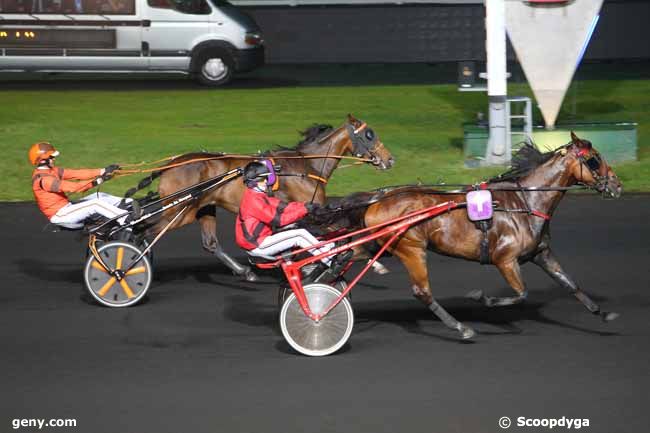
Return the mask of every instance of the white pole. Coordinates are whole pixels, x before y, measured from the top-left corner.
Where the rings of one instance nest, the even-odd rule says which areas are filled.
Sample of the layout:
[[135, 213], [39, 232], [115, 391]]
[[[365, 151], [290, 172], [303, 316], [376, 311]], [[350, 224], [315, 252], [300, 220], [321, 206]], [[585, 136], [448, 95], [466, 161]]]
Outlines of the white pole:
[[505, 0], [485, 0], [486, 16], [486, 36], [487, 72], [489, 107], [489, 137], [485, 161], [489, 164], [506, 164], [510, 162], [510, 139], [506, 122], [508, 122], [506, 106], [507, 90], [506, 35], [505, 18]]

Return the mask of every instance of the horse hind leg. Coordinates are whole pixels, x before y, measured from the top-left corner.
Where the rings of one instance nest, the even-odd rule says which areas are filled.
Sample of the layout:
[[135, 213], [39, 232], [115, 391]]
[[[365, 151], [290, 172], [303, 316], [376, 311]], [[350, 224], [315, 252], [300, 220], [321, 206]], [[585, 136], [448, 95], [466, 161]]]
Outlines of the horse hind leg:
[[541, 268], [554, 280], [571, 293], [593, 314], [600, 316], [603, 321], [608, 322], [614, 320], [619, 316], [618, 313], [601, 311], [600, 307], [583, 292], [571, 278], [562, 268], [557, 259], [549, 248], [540, 252], [533, 258], [533, 262]]
[[242, 265], [223, 250], [217, 236], [216, 229], [217, 220], [215, 216], [207, 213], [203, 208], [197, 215], [201, 229], [202, 245], [204, 249], [212, 254], [225, 265], [232, 270], [235, 275], [242, 276], [248, 281], [254, 282], [259, 279], [249, 266]]
[[372, 264], [372, 268], [375, 273], [379, 275], [385, 275], [391, 272], [390, 271], [385, 265], [384, 265], [378, 261], [376, 261]]
[[475, 331], [470, 327], [458, 321], [441, 306], [432, 296], [426, 263], [426, 249], [418, 247], [404, 247], [400, 245], [393, 252], [402, 262], [406, 268], [412, 283], [412, 288], [414, 296], [426, 305], [447, 327], [457, 330], [463, 339], [470, 339], [475, 335]]
[[[369, 251], [363, 244], [353, 248], [354, 254], [352, 260], [356, 262], [369, 259], [374, 255], [372, 251]], [[389, 269], [377, 260], [371, 265], [372, 271], [380, 275], [384, 275], [390, 273]]]
[[516, 259], [511, 261], [495, 264], [507, 283], [516, 291], [518, 295], [513, 297], [497, 297], [487, 296], [480, 290], [474, 290], [467, 295], [468, 297], [481, 302], [488, 307], [503, 306], [508, 306], [521, 303], [527, 298], [527, 292], [521, 274], [520, 266]]

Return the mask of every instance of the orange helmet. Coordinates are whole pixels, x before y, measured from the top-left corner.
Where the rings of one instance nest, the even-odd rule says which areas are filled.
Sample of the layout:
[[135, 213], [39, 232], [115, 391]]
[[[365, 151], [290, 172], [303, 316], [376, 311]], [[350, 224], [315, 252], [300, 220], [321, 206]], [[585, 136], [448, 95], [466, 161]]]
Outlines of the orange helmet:
[[35, 166], [51, 157], [55, 157], [59, 155], [59, 152], [48, 142], [37, 142], [30, 147], [28, 154], [28, 158], [31, 164]]

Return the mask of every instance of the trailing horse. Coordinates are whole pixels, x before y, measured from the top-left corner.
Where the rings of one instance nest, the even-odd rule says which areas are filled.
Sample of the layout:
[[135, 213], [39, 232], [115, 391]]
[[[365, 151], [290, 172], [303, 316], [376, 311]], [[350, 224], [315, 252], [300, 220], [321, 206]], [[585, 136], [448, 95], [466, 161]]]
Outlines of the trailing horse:
[[[478, 230], [466, 211], [457, 209], [425, 221], [409, 229], [398, 242], [389, 248], [389, 252], [399, 258], [407, 270], [415, 297], [421, 301], [449, 327], [458, 330], [463, 338], [471, 338], [475, 333], [470, 327], [457, 321], [433, 298], [428, 277], [426, 254], [427, 249], [444, 255], [493, 264], [516, 293], [513, 297], [493, 297], [484, 295], [479, 289], [467, 295], [491, 307], [516, 304], [526, 300], [527, 293], [520, 269], [522, 263], [532, 261], [572, 294], [592, 313], [607, 321], [615, 319], [618, 314], [605, 312], [585, 294], [561, 266], [550, 247], [550, 220], [556, 208], [568, 189], [577, 183], [615, 197], [620, 197], [622, 186], [616, 175], [589, 141], [580, 139], [572, 133], [572, 142], [553, 152], [541, 153], [531, 145], [524, 146], [513, 159], [512, 169], [481, 186], [490, 191], [496, 207], [492, 219]], [[406, 186], [353, 195], [342, 201], [328, 206], [332, 213], [313, 216], [317, 222], [329, 224], [338, 219], [338, 224], [350, 227], [369, 227], [411, 212], [451, 200], [457, 203], [466, 202], [465, 193], [442, 191], [422, 186]], [[388, 238], [379, 238], [379, 245]]]
[[[394, 163], [394, 159], [376, 134], [367, 124], [349, 115], [343, 125], [335, 129], [327, 125], [317, 125], [303, 132], [304, 139], [294, 148], [282, 148], [261, 154], [258, 158], [272, 159], [275, 164], [281, 165], [281, 184], [275, 195], [282, 200], [324, 203], [326, 197], [325, 186], [344, 155], [352, 155], [381, 169], [389, 169]], [[245, 187], [242, 182], [235, 181], [226, 184], [200, 197], [170, 228], [178, 228], [198, 220], [201, 226], [203, 248], [214, 255], [237, 274], [245, 276], [250, 282], [257, 278], [249, 267], [240, 264], [222, 249], [217, 234], [216, 206], [234, 213], [238, 212], [240, 202]], [[172, 167], [161, 172], [158, 193], [163, 197], [182, 189], [238, 167], [242, 167], [251, 161], [251, 157], [225, 156], [220, 154], [192, 153], [179, 156], [167, 164]], [[148, 236], [155, 236], [176, 214], [171, 208], [148, 231]]]

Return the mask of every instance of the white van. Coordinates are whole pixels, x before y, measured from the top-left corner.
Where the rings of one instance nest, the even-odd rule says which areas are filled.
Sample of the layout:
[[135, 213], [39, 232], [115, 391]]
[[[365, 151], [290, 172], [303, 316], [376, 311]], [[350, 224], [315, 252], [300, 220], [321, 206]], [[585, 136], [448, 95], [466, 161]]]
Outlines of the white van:
[[209, 86], [219, 86], [229, 81], [234, 73], [249, 71], [264, 64], [264, 48], [260, 29], [252, 18], [224, 0], [0, 0], [0, 71], [53, 72], [180, 72], [190, 74], [203, 84]]

